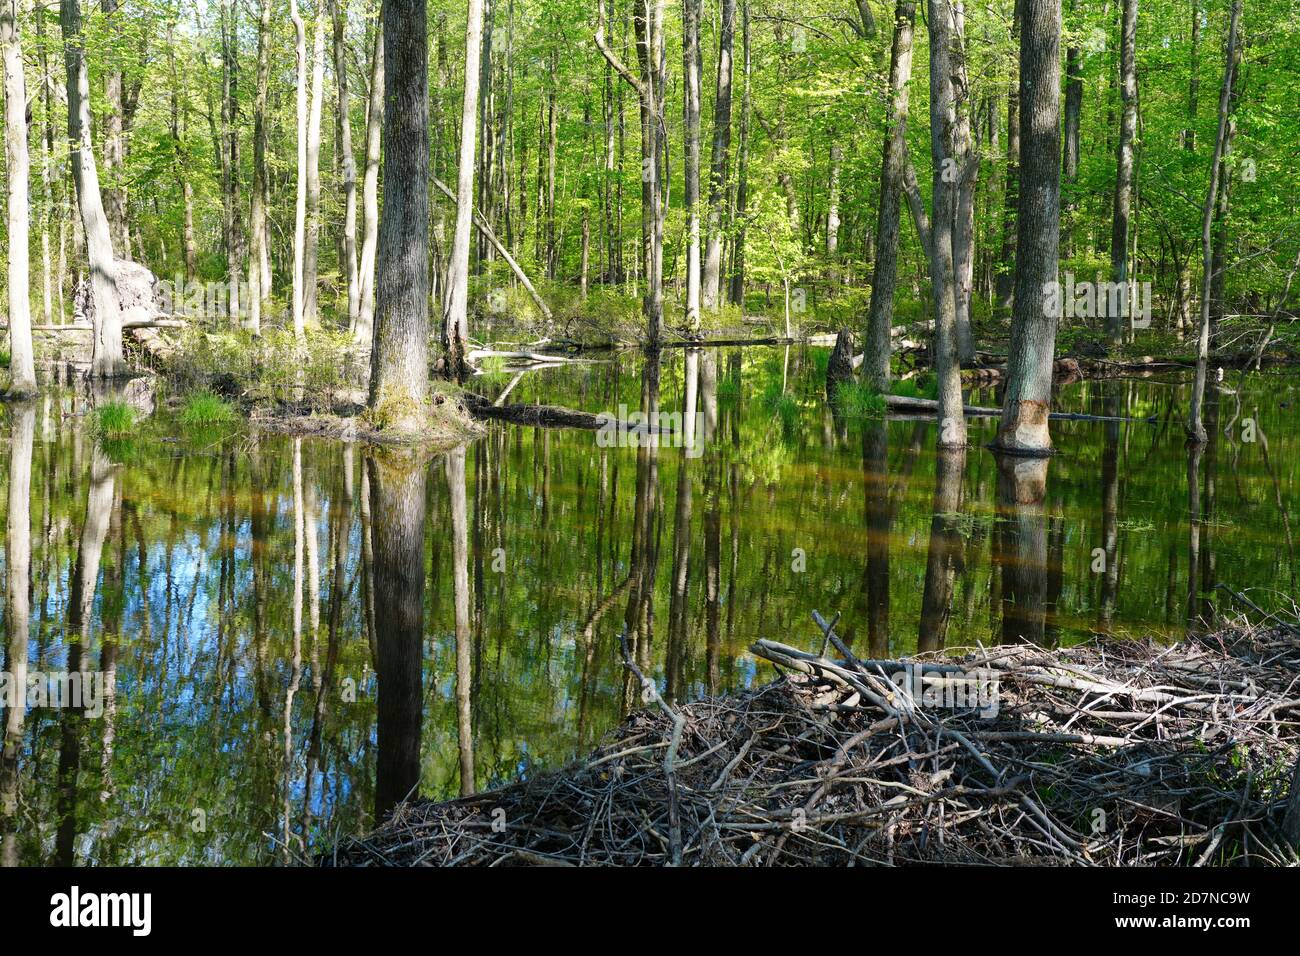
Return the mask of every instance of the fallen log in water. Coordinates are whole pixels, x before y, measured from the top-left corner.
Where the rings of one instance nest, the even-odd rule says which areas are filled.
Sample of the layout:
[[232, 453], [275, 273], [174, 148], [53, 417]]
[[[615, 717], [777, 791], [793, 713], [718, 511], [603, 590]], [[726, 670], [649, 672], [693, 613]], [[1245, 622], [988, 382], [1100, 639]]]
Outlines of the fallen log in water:
[[[906, 412], [937, 413], [939, 403], [935, 400], [905, 396], [885, 395], [885, 400], [889, 408]], [[1134, 418], [1119, 416], [1104, 416], [1079, 413], [1051, 412], [1050, 419], [1101, 422], [1136, 422], [1153, 424], [1158, 421], [1157, 415], [1143, 418]], [[963, 413], [969, 417], [1000, 417], [1003, 411], [999, 408], [963, 405]]]
[[1297, 859], [1285, 829], [1294, 822], [1288, 806], [1299, 746], [1300, 631], [1290, 625], [1193, 637], [1173, 646], [1148, 641], [1099, 639], [1059, 651], [1014, 644], [951, 657], [862, 662], [821, 619], [810, 644], [834, 643], [842, 656], [834, 659], [762, 639], [750, 650], [788, 673], [774, 682], [736, 694], [669, 706], [624, 653], [629, 694], [641, 689], [656, 709], [632, 712], [588, 757], [563, 769], [450, 802], [407, 801], [370, 836], [345, 839], [317, 861], [324, 865], [854, 865], [871, 864], [1284, 865]]
[[497, 405], [483, 396], [472, 393], [466, 393], [460, 398], [465, 407], [474, 417], [508, 422], [527, 426], [573, 428], [591, 430], [610, 428], [626, 433], [668, 435], [674, 432], [670, 429], [661, 429], [646, 424], [621, 420], [609, 414], [594, 414], [562, 406], [535, 404], [509, 404]]

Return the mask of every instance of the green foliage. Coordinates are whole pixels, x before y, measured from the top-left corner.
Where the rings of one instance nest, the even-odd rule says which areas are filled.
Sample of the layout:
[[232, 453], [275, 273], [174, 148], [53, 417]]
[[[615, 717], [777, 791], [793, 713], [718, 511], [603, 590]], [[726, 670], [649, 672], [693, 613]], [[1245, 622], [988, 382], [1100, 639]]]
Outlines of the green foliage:
[[194, 428], [208, 428], [233, 422], [238, 417], [235, 407], [221, 397], [209, 391], [200, 391], [187, 397], [180, 413], [179, 420], [183, 426]]
[[96, 434], [102, 438], [112, 440], [127, 438], [133, 434], [137, 423], [137, 416], [134, 408], [126, 403], [113, 401], [97, 406], [93, 414], [93, 427]]
[[901, 397], [921, 398], [933, 400], [937, 400], [938, 394], [938, 382], [933, 376], [923, 375], [914, 378], [897, 380], [891, 384], [891, 393]]
[[884, 397], [868, 384], [857, 380], [840, 381], [836, 388], [834, 397], [838, 410], [851, 417], [882, 417], [886, 412], [888, 407]]

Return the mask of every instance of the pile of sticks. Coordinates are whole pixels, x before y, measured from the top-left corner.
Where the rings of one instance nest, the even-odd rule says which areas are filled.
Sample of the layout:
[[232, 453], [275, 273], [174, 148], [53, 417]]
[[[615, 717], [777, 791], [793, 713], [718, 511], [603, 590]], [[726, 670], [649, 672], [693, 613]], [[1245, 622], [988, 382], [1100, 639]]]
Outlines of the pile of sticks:
[[[1195, 636], [1175, 645], [1099, 639], [1063, 650], [1010, 645], [901, 662], [859, 660], [816, 613], [823, 634], [820, 654], [761, 639], [750, 650], [782, 672], [777, 680], [748, 692], [672, 707], [623, 652], [631, 690], [654, 708], [633, 712], [595, 753], [576, 765], [482, 794], [441, 803], [408, 802], [369, 837], [344, 841], [320, 861], [327, 865], [842, 865], [933, 863], [1160, 865], [1296, 864], [1300, 809], [1295, 779], [1300, 748], [1300, 629], [1288, 624]], [[951, 694], [977, 685], [985, 696]]]

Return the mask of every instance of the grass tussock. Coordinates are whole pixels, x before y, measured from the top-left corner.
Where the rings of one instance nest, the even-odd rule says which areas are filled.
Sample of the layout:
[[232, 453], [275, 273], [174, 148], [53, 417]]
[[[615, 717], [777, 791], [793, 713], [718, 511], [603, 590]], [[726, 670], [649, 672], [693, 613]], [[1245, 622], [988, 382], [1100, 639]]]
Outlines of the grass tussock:
[[214, 393], [206, 390], [192, 394], [186, 399], [179, 416], [180, 423], [187, 428], [209, 428], [232, 423], [239, 417], [233, 405]]
[[93, 414], [93, 426], [97, 435], [107, 440], [119, 440], [131, 437], [137, 425], [137, 416], [135, 410], [128, 404], [121, 402], [108, 402], [97, 407]]

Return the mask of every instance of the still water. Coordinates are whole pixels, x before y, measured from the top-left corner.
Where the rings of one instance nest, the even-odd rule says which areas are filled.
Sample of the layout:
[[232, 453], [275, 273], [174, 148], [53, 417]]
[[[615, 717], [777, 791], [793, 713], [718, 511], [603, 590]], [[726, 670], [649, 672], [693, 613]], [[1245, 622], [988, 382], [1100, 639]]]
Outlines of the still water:
[[[590, 411], [684, 407], [687, 368], [697, 380], [703, 451], [598, 446], [594, 432], [494, 424], [486, 437], [434, 458], [374, 457], [360, 446], [239, 431], [188, 433], [158, 414], [130, 442], [98, 442], [84, 423], [85, 403], [67, 394], [4, 409], [0, 474], [9, 508], [3, 553], [7, 595], [1, 638], [7, 687], [84, 670], [89, 676], [80, 707], [6, 707], [0, 776], [0, 864], [292, 863], [373, 824], [374, 814], [413, 789], [426, 797], [449, 797], [561, 764], [591, 747], [638, 699], [618, 660], [621, 631], [671, 701], [745, 686], [773, 675], [745, 653], [758, 636], [817, 649], [822, 641], [809, 613], [841, 614], [838, 631], [875, 657], [1010, 639], [1064, 644], [1097, 632], [1172, 640], [1216, 611], [1234, 611], [1220, 581], [1267, 608], [1287, 605], [1296, 588], [1295, 522], [1300, 498], [1300, 376], [1227, 374], [1206, 411], [1212, 440], [1199, 454], [1185, 448], [1181, 423], [1188, 392], [1182, 376], [1080, 383], [1060, 389], [1058, 409], [1131, 420], [1054, 422], [1058, 453], [1045, 467], [1000, 465], [986, 448], [994, 421], [975, 419], [966, 453], [936, 455], [933, 424], [917, 419], [834, 418], [822, 400], [826, 350], [723, 349], [646, 364], [634, 357], [528, 373], [514, 382], [509, 401], [557, 403]], [[508, 373], [480, 377], [475, 387], [495, 397], [514, 380]], [[970, 395], [974, 404], [996, 404], [991, 388]]]

